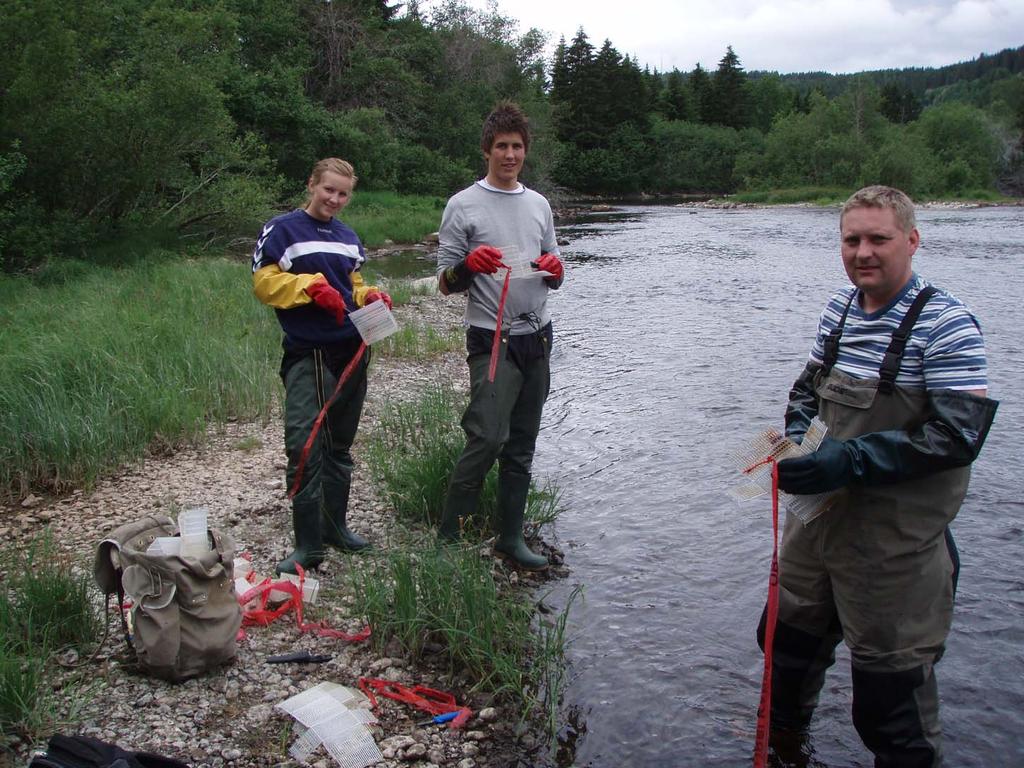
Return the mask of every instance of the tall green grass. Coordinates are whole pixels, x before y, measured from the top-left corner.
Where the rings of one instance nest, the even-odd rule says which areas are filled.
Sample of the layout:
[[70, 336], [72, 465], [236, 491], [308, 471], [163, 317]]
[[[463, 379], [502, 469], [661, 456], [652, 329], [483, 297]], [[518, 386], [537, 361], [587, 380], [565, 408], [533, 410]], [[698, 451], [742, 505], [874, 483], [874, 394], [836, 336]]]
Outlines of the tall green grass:
[[378, 343], [373, 349], [389, 357], [408, 359], [421, 359], [433, 357], [440, 354], [461, 349], [464, 343], [464, 334], [458, 329], [436, 330], [432, 327], [416, 323], [404, 325], [395, 333]]
[[551, 620], [538, 613], [535, 622], [534, 635], [536, 639], [534, 654], [535, 686], [540, 694], [538, 702], [540, 706], [545, 727], [553, 742], [555, 742], [561, 716], [562, 694], [566, 686], [567, 666], [565, 658], [565, 649], [569, 640], [566, 635], [569, 615], [572, 607], [577, 599], [582, 599], [583, 587], [577, 584], [567, 598], [565, 608]]
[[71, 280], [38, 283], [23, 277], [0, 277], [0, 394], [0, 491], [24, 492], [33, 485], [59, 490], [94, 480], [102, 472], [141, 456], [148, 447], [169, 447], [201, 434], [209, 421], [268, 416], [276, 395], [280, 334], [273, 313], [253, 297], [247, 264], [221, 259], [185, 260], [166, 254], [123, 270], [76, 266]]
[[413, 280], [405, 279], [397, 280], [381, 280], [379, 281], [392, 299], [395, 306], [408, 304], [413, 296], [429, 295], [437, 292], [435, 286], [417, 282]]
[[74, 570], [68, 560], [57, 553], [48, 530], [24, 547], [7, 547], [0, 557], [6, 578], [0, 588], [0, 733], [38, 734], [55, 724], [58, 710], [84, 691], [79, 687], [55, 689], [52, 657], [54, 653], [68, 647], [84, 650], [97, 642], [101, 628], [101, 619], [92, 603], [88, 576]]
[[401, 195], [394, 193], [357, 190], [350, 205], [344, 210], [340, 218], [357, 232], [364, 245], [371, 247], [381, 246], [388, 240], [398, 243], [413, 243], [421, 241], [427, 235], [437, 231], [446, 200], [439, 197]]
[[992, 189], [977, 188], [964, 191], [958, 194], [947, 193], [929, 199], [937, 201], [961, 202], [1002, 203], [1016, 204], [1019, 199], [1002, 194], [996, 190]]
[[[805, 186], [801, 187], [778, 189], [741, 191], [721, 201], [769, 205], [807, 203], [823, 206], [842, 204], [856, 188]], [[930, 198], [921, 198], [917, 202], [938, 201], [989, 202], [1011, 202], [1012, 198], [1007, 197], [994, 190], [982, 189], [972, 189], [957, 194], [949, 193]]]
[[[447, 490], [448, 479], [463, 448], [465, 437], [459, 425], [467, 397], [448, 386], [435, 386], [426, 390], [418, 400], [390, 404], [385, 408], [371, 437], [366, 456], [366, 462], [389, 503], [396, 511], [398, 517], [410, 523], [432, 526], [439, 523]], [[554, 520], [559, 512], [558, 492], [554, 487], [547, 485], [542, 487], [531, 486], [525, 517], [528, 525], [534, 530]], [[486, 478], [481, 495], [477, 520], [468, 521], [465, 532], [475, 538], [489, 535], [490, 523], [497, 507], [497, 468], [493, 467]]]
[[406, 653], [416, 660], [432, 652], [453, 672], [468, 675], [474, 689], [498, 695], [518, 704], [524, 717], [541, 708], [545, 721], [552, 725], [564, 677], [565, 628], [569, 607], [553, 621], [540, 625], [533, 605], [518, 591], [500, 589], [491, 571], [491, 560], [479, 556], [474, 549], [453, 547], [437, 549], [430, 547], [420, 550], [399, 550], [353, 561], [352, 579], [356, 609], [373, 628], [373, 639], [380, 650], [395, 638]]
[[772, 205], [805, 203], [811, 203], [817, 205], [834, 205], [845, 201], [854, 190], [844, 188], [807, 186], [794, 188], [743, 191], [729, 197], [727, 201], [745, 203]]

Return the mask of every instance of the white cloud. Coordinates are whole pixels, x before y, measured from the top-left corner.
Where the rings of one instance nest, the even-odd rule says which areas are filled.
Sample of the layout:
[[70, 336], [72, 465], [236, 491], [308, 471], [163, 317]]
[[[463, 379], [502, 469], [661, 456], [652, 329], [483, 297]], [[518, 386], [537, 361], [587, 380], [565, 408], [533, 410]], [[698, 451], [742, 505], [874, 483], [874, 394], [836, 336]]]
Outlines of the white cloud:
[[[691, 70], [697, 61], [713, 70], [730, 44], [746, 69], [771, 69], [783, 72], [819, 70], [841, 72], [916, 66], [941, 66], [1024, 44], [1024, 2], [1017, 0], [825, 0], [821, 2], [737, 0], [726, 2], [663, 0], [634, 0], [628, 3], [598, 3], [591, 0], [505, 0], [498, 3], [503, 13], [519, 20], [521, 29], [536, 27], [552, 34], [552, 45], [563, 35], [570, 41], [581, 25], [596, 48], [609, 38], [620, 53], [636, 56], [641, 63], [660, 69]], [[485, 8], [486, 0], [471, 0], [472, 5]]]

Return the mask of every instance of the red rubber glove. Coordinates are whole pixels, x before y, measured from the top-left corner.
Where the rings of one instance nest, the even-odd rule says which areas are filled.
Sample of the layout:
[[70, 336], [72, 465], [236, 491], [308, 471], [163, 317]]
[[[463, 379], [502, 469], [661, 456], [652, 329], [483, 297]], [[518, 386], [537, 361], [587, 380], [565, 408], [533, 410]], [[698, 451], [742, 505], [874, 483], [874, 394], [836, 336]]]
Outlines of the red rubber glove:
[[549, 272], [553, 280], [561, 280], [564, 273], [564, 268], [559, 258], [555, 255], [551, 253], [545, 253], [535, 262], [539, 270]]
[[484, 245], [476, 248], [466, 257], [465, 263], [470, 270], [476, 273], [494, 274], [502, 264], [502, 255], [500, 250], [491, 246]]
[[392, 298], [387, 293], [379, 291], [369, 291], [366, 295], [364, 301], [364, 306], [379, 300], [384, 302], [389, 309], [393, 308]]
[[347, 307], [341, 294], [324, 280], [317, 280], [309, 285], [304, 291], [317, 306], [332, 314], [339, 325], [343, 324], [347, 313]]

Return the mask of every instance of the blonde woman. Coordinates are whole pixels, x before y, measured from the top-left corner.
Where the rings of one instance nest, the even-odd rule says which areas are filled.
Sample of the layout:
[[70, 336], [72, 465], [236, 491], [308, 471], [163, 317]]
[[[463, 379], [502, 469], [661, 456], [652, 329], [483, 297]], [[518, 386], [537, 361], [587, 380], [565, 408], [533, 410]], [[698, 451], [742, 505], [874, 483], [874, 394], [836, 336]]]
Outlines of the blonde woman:
[[391, 305], [390, 297], [374, 286], [365, 286], [359, 271], [366, 257], [356, 232], [336, 218], [351, 200], [357, 178], [351, 164], [338, 158], [327, 158], [315, 163], [307, 183], [308, 198], [304, 207], [275, 217], [264, 226], [253, 255], [253, 284], [256, 297], [275, 309], [284, 335], [281, 374], [286, 392], [284, 421], [288, 488], [295, 490], [292, 501], [295, 550], [276, 566], [277, 573], [296, 573], [296, 563], [309, 571], [321, 565], [325, 544], [348, 552], [364, 549], [369, 542], [349, 529], [346, 522], [353, 461], [350, 451], [358, 426], [366, 390], [369, 349], [363, 354], [332, 404], [304, 463], [298, 488], [294, 488], [303, 450], [318, 414], [332, 394], [342, 373], [358, 352], [362, 341], [347, 313], [379, 299]]

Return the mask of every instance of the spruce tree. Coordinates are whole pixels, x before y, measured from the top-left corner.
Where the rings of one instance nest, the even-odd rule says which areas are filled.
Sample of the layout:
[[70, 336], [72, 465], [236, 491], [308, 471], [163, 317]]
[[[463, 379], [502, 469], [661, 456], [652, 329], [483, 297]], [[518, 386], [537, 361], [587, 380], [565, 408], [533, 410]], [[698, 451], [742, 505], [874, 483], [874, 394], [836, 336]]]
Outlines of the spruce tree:
[[583, 148], [597, 146], [599, 129], [594, 125], [595, 101], [602, 98], [594, 76], [594, 55], [593, 48], [581, 26], [566, 52], [565, 62], [568, 86], [563, 108], [560, 118], [559, 137], [564, 141], [570, 141]]
[[664, 87], [659, 95], [657, 106], [658, 110], [667, 120], [691, 120], [693, 108], [692, 106], [693, 98], [686, 84], [683, 74], [675, 68], [665, 76]]
[[712, 80], [712, 113], [710, 122], [738, 129], [748, 127], [752, 121], [745, 87], [746, 77], [738, 57], [729, 45], [726, 53], [720, 61]]
[[709, 76], [698, 62], [690, 75], [688, 83], [692, 94], [693, 112], [695, 118], [701, 123], [710, 123], [713, 112], [712, 100], [713, 96], [712, 84]]

